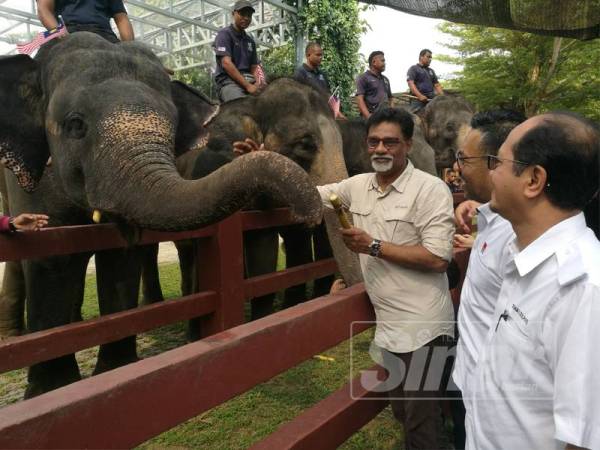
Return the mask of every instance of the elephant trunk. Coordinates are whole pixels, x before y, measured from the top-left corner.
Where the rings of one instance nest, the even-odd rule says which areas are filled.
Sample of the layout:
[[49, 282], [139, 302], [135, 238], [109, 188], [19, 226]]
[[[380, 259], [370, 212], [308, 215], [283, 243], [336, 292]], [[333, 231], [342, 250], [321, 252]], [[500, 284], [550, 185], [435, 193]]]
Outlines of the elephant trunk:
[[313, 225], [321, 221], [322, 211], [319, 195], [306, 174], [299, 166], [287, 158], [272, 152], [258, 151], [237, 158], [206, 177], [196, 180], [183, 180], [176, 171], [172, 158], [165, 158], [164, 150], [151, 148], [147, 144], [144, 148], [144, 155], [153, 154], [159, 155], [151, 163], [146, 155], [146, 162], [137, 169], [131, 162], [127, 168], [117, 168], [117, 179], [105, 180], [97, 192], [109, 193], [97, 199], [89, 192], [90, 205], [94, 208], [119, 215], [132, 223], [145, 228], [174, 231], [198, 228], [220, 221], [243, 207], [256, 195], [265, 194], [271, 197], [275, 202], [291, 206], [293, 219]]

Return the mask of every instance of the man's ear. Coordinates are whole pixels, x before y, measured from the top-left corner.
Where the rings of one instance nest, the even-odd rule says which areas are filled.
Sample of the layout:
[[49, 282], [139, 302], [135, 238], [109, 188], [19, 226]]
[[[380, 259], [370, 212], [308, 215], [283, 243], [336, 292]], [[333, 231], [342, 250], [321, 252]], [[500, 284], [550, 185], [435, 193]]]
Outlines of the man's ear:
[[33, 191], [41, 178], [49, 156], [49, 150], [44, 125], [44, 113], [38, 63], [26, 55], [19, 55], [0, 58], [0, 104], [3, 108], [0, 112], [0, 162], [14, 173], [21, 187], [28, 192]]
[[178, 111], [179, 120], [176, 132], [175, 149], [175, 156], [179, 156], [195, 146], [198, 141], [206, 137], [207, 131], [203, 124], [209, 121], [212, 117], [218, 113], [218, 104], [214, 103], [199, 91], [179, 81], [171, 81], [171, 92], [173, 101]]
[[539, 196], [543, 192], [546, 187], [548, 178], [546, 170], [542, 166], [538, 165], [534, 165], [526, 168], [527, 173], [523, 174], [523, 175], [528, 177], [524, 195], [528, 198], [534, 198]]

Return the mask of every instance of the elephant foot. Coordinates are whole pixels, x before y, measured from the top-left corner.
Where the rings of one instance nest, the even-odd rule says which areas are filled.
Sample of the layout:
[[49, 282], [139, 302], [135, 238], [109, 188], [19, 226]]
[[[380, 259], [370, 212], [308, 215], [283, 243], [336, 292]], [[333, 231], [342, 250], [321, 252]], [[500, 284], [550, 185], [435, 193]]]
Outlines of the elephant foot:
[[6, 324], [0, 322], [0, 340], [6, 339], [12, 337], [19, 336], [24, 334], [24, 329], [14, 324]]
[[274, 312], [274, 304], [275, 294], [270, 294], [265, 296], [256, 298], [252, 300], [251, 305], [251, 321], [256, 320], [271, 314]]
[[29, 368], [28, 377], [28, 385], [24, 395], [24, 399], [28, 399], [81, 380], [81, 376], [74, 355], [68, 355], [63, 357], [37, 364]]
[[160, 296], [147, 296], [144, 292], [142, 300], [140, 304], [143, 306], [150, 305], [159, 302], [164, 301], [164, 298], [161, 292]]
[[92, 374], [96, 375], [135, 362], [139, 360], [136, 350], [136, 336], [131, 336], [120, 340], [100, 346], [97, 364]]
[[107, 360], [98, 360], [94, 370], [92, 374], [93, 376], [101, 374], [123, 366], [129, 364], [136, 362], [141, 359], [136, 355], [131, 357], [126, 358], [122, 358]]

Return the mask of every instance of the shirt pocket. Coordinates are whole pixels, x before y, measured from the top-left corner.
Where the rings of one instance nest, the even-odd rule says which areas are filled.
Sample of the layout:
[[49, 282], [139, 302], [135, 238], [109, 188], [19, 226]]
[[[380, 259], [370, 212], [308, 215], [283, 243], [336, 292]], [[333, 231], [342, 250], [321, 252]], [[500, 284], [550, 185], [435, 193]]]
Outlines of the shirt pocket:
[[386, 230], [388, 230], [388, 238], [390, 242], [399, 245], [413, 245], [419, 242], [416, 228], [414, 222], [415, 222], [415, 218], [413, 209], [406, 206], [396, 205], [398, 206], [385, 211], [383, 215]]

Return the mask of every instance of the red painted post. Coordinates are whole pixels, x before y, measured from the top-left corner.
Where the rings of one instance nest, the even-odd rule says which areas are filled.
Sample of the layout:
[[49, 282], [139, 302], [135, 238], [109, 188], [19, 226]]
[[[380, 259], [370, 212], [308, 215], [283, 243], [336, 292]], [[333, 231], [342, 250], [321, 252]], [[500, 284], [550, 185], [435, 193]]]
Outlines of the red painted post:
[[200, 336], [207, 336], [215, 333], [244, 323], [244, 305], [245, 301], [244, 280], [242, 222], [241, 213], [239, 212], [218, 223], [216, 234], [210, 238], [199, 240], [197, 248], [197, 269], [198, 285], [201, 291], [206, 290], [216, 291], [219, 295], [215, 312], [201, 320]]

